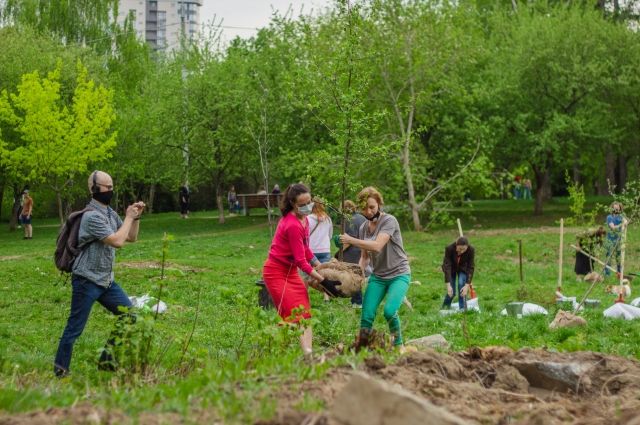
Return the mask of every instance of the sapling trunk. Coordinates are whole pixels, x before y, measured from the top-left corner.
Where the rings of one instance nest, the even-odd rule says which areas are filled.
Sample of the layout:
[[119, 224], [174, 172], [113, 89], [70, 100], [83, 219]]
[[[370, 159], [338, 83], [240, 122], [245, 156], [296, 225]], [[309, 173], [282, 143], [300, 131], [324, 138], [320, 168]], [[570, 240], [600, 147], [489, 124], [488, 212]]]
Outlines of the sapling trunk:
[[624, 302], [623, 292], [624, 294], [624, 266], [626, 245], [627, 225], [623, 223], [623, 229], [621, 237], [619, 241], [621, 244], [620, 265], [619, 263], [620, 270], [619, 275], [620, 293], [618, 302]]
[[528, 297], [528, 293], [524, 283], [523, 271], [523, 267], [522, 240], [518, 240], [519, 252], [519, 268], [520, 286], [518, 290], [517, 297], [518, 301], [524, 301]]
[[[350, 150], [352, 139], [352, 127], [353, 125], [351, 113], [351, 107], [349, 107], [346, 114], [346, 124], [347, 132], [345, 141], [344, 158], [341, 186], [341, 197], [340, 212], [343, 213], [347, 187], [347, 176], [349, 167], [350, 155]], [[348, 59], [349, 66], [348, 71], [347, 92], [350, 93], [352, 83], [353, 69], [352, 46], [349, 44]], [[349, 40], [351, 40], [352, 34], [351, 9], [349, 2], [347, 0], [348, 26]], [[341, 222], [341, 234], [344, 234], [346, 229], [346, 223], [343, 215]], [[338, 257], [339, 261], [343, 261], [343, 256], [344, 250], [343, 245], [340, 246]]]
[[562, 281], [563, 275], [562, 277], [563, 257], [563, 246], [564, 224], [564, 220], [562, 217], [560, 220], [560, 236], [559, 255], [558, 264], [559, 262], [558, 271], [558, 278], [557, 291], [561, 292], [562, 288]]
[[192, 339], [193, 334], [194, 334], [199, 314], [200, 311], [202, 286], [200, 284], [198, 291], [197, 303], [196, 307], [196, 311], [193, 323], [192, 328], [186, 342], [185, 343], [178, 364], [182, 364], [184, 357]]
[[522, 240], [518, 240], [519, 252], [519, 272], [520, 284], [523, 285], [523, 273], [522, 254]]

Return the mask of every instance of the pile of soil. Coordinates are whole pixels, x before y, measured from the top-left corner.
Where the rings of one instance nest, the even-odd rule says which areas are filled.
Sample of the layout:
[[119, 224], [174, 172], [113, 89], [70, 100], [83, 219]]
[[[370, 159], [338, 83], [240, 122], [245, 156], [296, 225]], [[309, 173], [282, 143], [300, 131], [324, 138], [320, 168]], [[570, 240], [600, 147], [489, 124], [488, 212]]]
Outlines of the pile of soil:
[[[373, 378], [394, 384], [445, 409], [471, 424], [532, 424], [549, 425], [570, 423], [575, 424], [640, 424], [640, 361], [590, 352], [558, 353], [543, 350], [525, 349], [516, 352], [504, 347], [488, 347], [484, 349], [473, 348], [467, 352], [448, 354], [428, 349], [404, 356], [396, 364], [387, 364], [379, 357], [368, 358], [360, 370]], [[293, 387], [281, 394], [281, 400], [276, 419], [258, 422], [261, 425], [287, 425], [308, 423], [334, 425], [344, 425], [331, 416], [331, 406], [340, 402], [339, 393], [354, 375], [353, 369], [340, 368], [330, 371], [323, 380], [303, 383], [300, 387]], [[305, 394], [324, 401], [327, 411], [312, 414], [301, 412], [295, 408]]]

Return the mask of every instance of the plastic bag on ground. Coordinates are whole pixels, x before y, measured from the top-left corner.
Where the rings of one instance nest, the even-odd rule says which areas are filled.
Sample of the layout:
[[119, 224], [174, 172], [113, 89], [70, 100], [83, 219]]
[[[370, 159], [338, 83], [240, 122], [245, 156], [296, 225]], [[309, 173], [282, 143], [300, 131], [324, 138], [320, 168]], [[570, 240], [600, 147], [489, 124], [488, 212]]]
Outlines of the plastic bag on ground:
[[[479, 313], [480, 311], [478, 298], [476, 298], [467, 300], [467, 311], [474, 311]], [[452, 305], [450, 309], [444, 309], [440, 310], [440, 315], [446, 315], [458, 313], [465, 310], [461, 309], [457, 303]]]
[[129, 298], [133, 306], [139, 309], [148, 310], [152, 312], [161, 314], [165, 312], [168, 308], [166, 304], [162, 301], [158, 301], [157, 298], [153, 297], [148, 294], [139, 297], [135, 296], [130, 296]]
[[[524, 303], [522, 311], [522, 316], [526, 316], [538, 314], [547, 315], [548, 311], [546, 309], [539, 305], [531, 303]], [[506, 308], [501, 311], [500, 315], [506, 316], [507, 312]]]
[[603, 313], [605, 317], [614, 318], [621, 318], [627, 320], [632, 320], [640, 318], [640, 308], [636, 307], [632, 305], [621, 303], [617, 303], [605, 310]]

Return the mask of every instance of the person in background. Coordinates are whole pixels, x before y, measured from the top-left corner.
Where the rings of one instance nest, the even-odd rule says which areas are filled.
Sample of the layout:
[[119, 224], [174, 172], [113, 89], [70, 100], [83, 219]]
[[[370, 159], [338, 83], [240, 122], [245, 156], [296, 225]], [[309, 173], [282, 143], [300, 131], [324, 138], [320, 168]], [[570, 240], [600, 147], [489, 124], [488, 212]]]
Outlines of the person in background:
[[[597, 229], [589, 229], [577, 235], [577, 247], [594, 256], [596, 255], [596, 248], [603, 246], [603, 239], [606, 233], [602, 226]], [[576, 253], [574, 270], [578, 281], [582, 281], [586, 275], [594, 271], [594, 261], [582, 252], [577, 250]]]
[[273, 194], [277, 195], [281, 193], [280, 187], [279, 184], [275, 184], [272, 190], [272, 194]]
[[263, 279], [279, 315], [285, 322], [297, 324], [303, 327], [300, 339], [300, 345], [305, 357], [311, 356], [313, 335], [311, 326], [307, 324], [300, 324], [301, 320], [311, 318], [311, 310], [309, 296], [307, 288], [298, 272], [299, 269], [319, 282], [321, 286], [334, 295], [339, 294], [340, 282], [325, 279], [312, 267], [320, 264], [313, 254], [309, 246], [309, 223], [307, 218], [312, 212], [314, 207], [309, 189], [304, 184], [292, 184], [285, 190], [281, 205], [282, 218], [279, 222], [274, 235], [266, 262], [263, 267]]
[[514, 199], [517, 200], [521, 199], [522, 192], [521, 177], [520, 175], [516, 175], [514, 178], [514, 189], [513, 187], [514, 193]]
[[190, 195], [188, 187], [185, 185], [180, 188], [179, 195], [179, 200], [181, 212], [181, 217], [184, 219], [188, 218], [189, 210], [189, 201]]
[[399, 223], [395, 217], [382, 211], [384, 203], [382, 195], [375, 187], [366, 187], [360, 191], [357, 197], [363, 215], [368, 222], [360, 228], [358, 239], [345, 233], [340, 236], [340, 242], [360, 248], [361, 254], [359, 263], [363, 271], [370, 262], [373, 269], [364, 295], [361, 316], [360, 331], [355, 346], [356, 351], [368, 346], [377, 310], [382, 301], [386, 298], [383, 314], [388, 324], [394, 346], [399, 348], [401, 352], [405, 351], [398, 312], [408, 290], [410, 282], [410, 268], [408, 258], [404, 248]]
[[238, 202], [236, 193], [234, 185], [231, 185], [227, 195], [228, 206], [229, 208], [229, 213], [237, 213], [239, 210], [239, 202]]
[[[308, 220], [310, 232], [309, 241], [309, 246], [315, 257], [320, 263], [325, 263], [331, 260], [331, 242], [333, 234], [333, 224], [331, 218], [326, 212], [324, 204], [322, 200], [318, 198], [314, 198], [312, 214], [308, 215]], [[330, 297], [325, 292], [324, 297], [325, 301], [329, 301]]]
[[[355, 238], [358, 238], [360, 229], [367, 220], [357, 209], [355, 203], [350, 200], [344, 200], [343, 209], [345, 224], [345, 233]], [[359, 264], [361, 254], [361, 250], [357, 246], [349, 244], [340, 244], [338, 234], [334, 239], [339, 249], [342, 245], [343, 251], [342, 261], [355, 264]], [[351, 303], [353, 308], [362, 308], [362, 293], [361, 291], [351, 297]], [[364, 271], [367, 278], [370, 274], [371, 268], [368, 264]], [[339, 256], [339, 250], [336, 254], [337, 259]]]
[[530, 179], [526, 178], [523, 182], [522, 188], [523, 192], [522, 193], [522, 197], [524, 200], [528, 200], [532, 199], [532, 183]]
[[19, 221], [24, 227], [24, 239], [32, 239], [32, 220], [33, 204], [33, 200], [30, 196], [28, 188], [23, 191], [23, 205], [22, 210]]
[[259, 195], [267, 195], [267, 193], [264, 187], [264, 186], [260, 185], [256, 194]]
[[28, 190], [28, 187], [25, 187], [16, 198], [16, 203], [19, 196], [19, 205], [16, 214], [17, 227], [18, 229], [22, 228], [22, 224], [21, 219], [22, 211], [24, 206], [24, 202], [25, 190]]
[[[606, 219], [607, 231], [607, 236], [605, 245], [607, 253], [607, 265], [611, 265], [612, 257], [615, 254], [616, 263], [618, 274], [621, 270], [620, 258], [621, 252], [621, 244], [622, 232], [624, 228], [628, 223], [627, 219], [623, 214], [623, 207], [621, 203], [615, 200], [611, 205], [611, 214], [608, 215]], [[609, 269], [605, 267], [605, 277], [611, 274]]]
[[458, 304], [460, 309], [465, 309], [466, 297], [469, 290], [473, 277], [475, 265], [475, 250], [470, 244], [466, 237], [459, 237], [455, 242], [447, 246], [445, 250], [442, 268], [447, 291], [443, 303], [443, 308], [449, 308], [453, 299], [458, 295]]

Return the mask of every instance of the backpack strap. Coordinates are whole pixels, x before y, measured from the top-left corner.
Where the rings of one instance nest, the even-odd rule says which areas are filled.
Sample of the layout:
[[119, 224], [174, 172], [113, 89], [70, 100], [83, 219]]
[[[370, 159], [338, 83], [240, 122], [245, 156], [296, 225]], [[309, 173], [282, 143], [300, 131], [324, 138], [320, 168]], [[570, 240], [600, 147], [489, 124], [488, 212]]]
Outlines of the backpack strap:
[[[93, 211], [97, 211], [100, 212], [100, 211], [92, 207], [87, 205], [84, 209], [77, 212], [76, 211], [77, 215], [83, 215], [87, 212]], [[78, 245], [78, 250], [81, 251], [85, 249], [85, 247], [86, 247], [95, 242], [98, 239], [94, 239], [92, 240], [87, 242], [83, 244], [82, 245], [82, 246]], [[82, 220], [82, 217], [79, 219]], [[79, 222], [78, 227], [80, 224]]]

